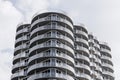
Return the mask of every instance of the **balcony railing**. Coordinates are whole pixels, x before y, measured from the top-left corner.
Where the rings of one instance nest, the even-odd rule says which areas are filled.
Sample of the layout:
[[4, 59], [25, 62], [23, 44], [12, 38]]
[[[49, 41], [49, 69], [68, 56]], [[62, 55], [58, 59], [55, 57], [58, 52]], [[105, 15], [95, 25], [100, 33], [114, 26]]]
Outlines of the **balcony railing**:
[[57, 44], [53, 42], [52, 43], [47, 45], [46, 43], [38, 44], [31, 48], [29, 52], [31, 53], [33, 51], [37, 49], [42, 48], [48, 47], [48, 48], [52, 47], [56, 47], [61, 48], [68, 50], [74, 55], [74, 50], [70, 47], [64, 44]]
[[66, 69], [70, 71], [71, 71], [71, 73], [75, 74], [74, 68], [71, 66], [65, 63], [61, 63], [53, 62], [46, 63], [40, 62], [42, 63], [38, 63], [33, 65], [28, 68], [28, 74], [30, 71], [40, 68], [41, 68], [45, 67], [43, 68], [48, 67], [56, 67]]
[[32, 42], [36, 41], [40, 39], [47, 38], [54, 38], [63, 39], [67, 41], [73, 45], [74, 45], [74, 41], [73, 43], [72, 39], [69, 38], [69, 37], [61, 35], [53, 34], [49, 36], [45, 34], [43, 35], [39, 35], [36, 37], [32, 39], [31, 39], [30, 43], [34, 43]]
[[67, 23], [73, 30], [73, 26], [72, 23], [65, 19], [61, 18], [57, 19], [59, 18], [51, 17], [43, 17], [45, 18], [41, 18], [35, 21], [31, 24], [32, 28], [35, 24], [45, 21], [59, 21], [65, 23]]
[[42, 78], [40, 79], [45, 78], [54, 78], [59, 79], [57, 78], [69, 80], [74, 80], [74, 77], [71, 76], [67, 74], [62, 73], [58, 74], [60, 73], [38, 73], [33, 75], [30, 76], [30, 78], [29, 76], [27, 80], [33, 80], [38, 79]]
[[48, 57], [56, 57], [65, 58], [67, 60], [72, 61], [70, 62], [74, 63], [74, 59], [68, 55], [64, 53], [60, 53], [60, 55], [59, 55], [56, 53], [50, 52], [50, 53], [46, 55], [46, 53], [44, 52], [40, 52], [42, 53], [39, 53], [35, 55], [30, 57], [28, 63], [29, 63], [35, 59], [39, 58]]

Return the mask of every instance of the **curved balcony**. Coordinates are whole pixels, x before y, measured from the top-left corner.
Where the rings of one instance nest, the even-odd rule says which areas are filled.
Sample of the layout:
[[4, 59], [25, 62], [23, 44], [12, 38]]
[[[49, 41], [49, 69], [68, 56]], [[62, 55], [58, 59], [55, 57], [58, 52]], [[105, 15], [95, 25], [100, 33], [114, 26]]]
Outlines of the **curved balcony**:
[[61, 10], [51, 9], [49, 10], [45, 11], [47, 10], [43, 10], [41, 11], [40, 9], [40, 11], [33, 15], [32, 19], [33, 19], [38, 16], [45, 13], [50, 14], [55, 14], [62, 15], [68, 18], [69, 18], [70, 21], [72, 22], [72, 21], [69, 17], [70, 15], [66, 12]]
[[75, 33], [78, 34], [82, 34], [83, 35], [87, 38], [88, 38], [88, 34], [83, 31], [79, 30], [76, 30]]
[[102, 66], [105, 67], [111, 68], [113, 71], [113, 66], [109, 64], [105, 63], [102, 63]]
[[14, 49], [14, 52], [18, 51], [18, 50], [27, 48], [27, 45], [25, 44], [18, 46]]
[[40, 73], [36, 73], [38, 74], [31, 75], [30, 78], [29, 76], [27, 80], [32, 80], [41, 79], [42, 80], [42, 78], [50, 78], [48, 79], [52, 78], [53, 79], [54, 78], [62, 80], [74, 80], [74, 77], [71, 76], [66, 74], [60, 73], [62, 74], [56, 73], [44, 73], [46, 74]]
[[89, 50], [86, 48], [82, 46], [77, 46], [76, 49], [77, 50], [83, 51], [89, 54]]
[[47, 26], [41, 26], [34, 29], [31, 33], [31, 35], [32, 35], [37, 32], [40, 31], [47, 29], [50, 30], [51, 29], [55, 29], [67, 32], [68, 33], [73, 37], [73, 35], [72, 31], [67, 28], [66, 28], [62, 26], [56, 25], [58, 26], [45, 25]]
[[111, 72], [107, 71], [103, 71], [102, 74], [112, 76], [110, 77], [114, 77], [114, 74]]
[[15, 78], [23, 77], [27, 75], [25, 75], [23, 70], [19, 71], [21, 72], [17, 72], [13, 74], [12, 73], [11, 80], [17, 80]]
[[71, 66], [67, 64], [63, 63], [57, 63], [53, 62], [55, 63], [51, 62], [49, 63], [37, 63], [33, 65], [28, 68], [28, 73], [33, 70], [41, 68], [50, 67], [54, 67], [66, 69], [72, 73], [73, 75], [75, 73], [74, 68]]
[[46, 38], [56, 38], [68, 41], [70, 43], [73, 45], [74, 45], [74, 43], [69, 37], [61, 35], [58, 36], [57, 34], [54, 34], [50, 36], [48, 36], [44, 34], [45, 35], [39, 35], [32, 39], [31, 38], [30, 44], [38, 40]]
[[12, 66], [12, 70], [16, 68], [23, 67], [27, 65], [28, 64], [24, 62], [26, 61], [22, 61], [18, 63], [16, 63], [16, 64]]
[[35, 21], [31, 24], [31, 28], [32, 27], [37, 24], [41, 22], [48, 21], [57, 21], [62, 22], [68, 24], [71, 28], [72, 30], [73, 28], [73, 27], [72, 23], [65, 19], [61, 18], [58, 19], [54, 17], [48, 18], [50, 17], [43, 17], [45, 18], [41, 18]]
[[80, 79], [91, 80], [91, 79], [90, 75], [89, 75], [85, 73], [78, 73], [80, 72], [76, 73], [76, 77], [78, 77]]
[[37, 49], [48, 47], [48, 48], [52, 47], [61, 48], [65, 49], [69, 51], [74, 55], [74, 50], [70, 47], [64, 44], [59, 44], [59, 45], [55, 43], [52, 42], [50, 45], [47, 45], [43, 43], [44, 44], [39, 44], [34, 46], [34, 47], [31, 48], [29, 52], [31, 53], [33, 51]]
[[105, 47], [109, 50], [111, 50], [108, 44], [109, 43], [103, 42], [99, 42], [101, 46], [101, 47]]
[[84, 39], [80, 38], [76, 38], [75, 41], [84, 43], [85, 44], [88, 46], [88, 41], [87, 41]]
[[110, 57], [106, 56], [102, 55], [104, 56], [101, 56], [101, 59], [103, 59], [107, 60], [112, 61]]
[[50, 53], [49, 55], [45, 55], [45, 52], [41, 52], [43, 53], [39, 53], [35, 55], [30, 57], [28, 61], [28, 63], [29, 63], [34, 60], [39, 58], [48, 57], [58, 57], [63, 58], [72, 62], [73, 63], [74, 63], [74, 59], [68, 55], [64, 53], [60, 53], [60, 55], [59, 55], [55, 53]]
[[89, 57], [88, 57], [84, 55], [78, 54], [80, 55], [75, 55], [75, 58], [85, 60], [88, 62], [90, 62], [90, 61]]
[[109, 54], [111, 53], [110, 50], [102, 48], [100, 50], [103, 52], [105, 52]]
[[27, 57], [25, 52], [22, 52], [18, 54], [13, 57], [13, 61], [14, 61], [19, 58], [26, 58]]
[[[108, 79], [109, 78], [104, 78], [104, 80], [110, 80], [110, 78]], [[111, 80], [115, 80], [113, 79], [115, 78], [111, 79]]]
[[16, 35], [23, 33], [28, 32], [28, 29], [26, 28], [24, 28], [16, 32]]
[[27, 36], [23, 36], [15, 40], [15, 44], [21, 41], [29, 40], [27, 38]]
[[90, 73], [90, 67], [87, 65], [80, 63], [76, 65], [75, 66], [75, 67], [88, 70]]

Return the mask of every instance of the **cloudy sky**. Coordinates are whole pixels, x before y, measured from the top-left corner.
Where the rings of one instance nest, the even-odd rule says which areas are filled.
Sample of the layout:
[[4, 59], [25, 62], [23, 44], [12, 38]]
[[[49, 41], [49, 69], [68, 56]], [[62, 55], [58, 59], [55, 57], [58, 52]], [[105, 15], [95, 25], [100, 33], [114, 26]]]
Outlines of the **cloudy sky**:
[[120, 80], [120, 56], [120, 51], [119, 47], [120, 43], [120, 0], [0, 0], [0, 80], [10, 80], [11, 71], [13, 54], [14, 49], [15, 33], [16, 28], [17, 24], [23, 21], [28, 22], [30, 22], [33, 15], [37, 12], [42, 10], [53, 9], [62, 10], [68, 13], [73, 20], [75, 24], [78, 24], [83, 23], [88, 30], [88, 31], [93, 33], [100, 41], [103, 41], [108, 42], [108, 43], [111, 47], [112, 51], [111, 53], [113, 57], [113, 60], [116, 80]]

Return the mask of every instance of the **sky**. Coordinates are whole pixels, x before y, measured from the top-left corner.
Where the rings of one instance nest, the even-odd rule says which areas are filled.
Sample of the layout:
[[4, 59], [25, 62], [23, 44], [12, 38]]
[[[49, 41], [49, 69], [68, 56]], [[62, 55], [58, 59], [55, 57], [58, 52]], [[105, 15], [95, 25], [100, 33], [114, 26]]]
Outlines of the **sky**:
[[112, 50], [111, 52], [115, 73], [114, 71], [115, 76], [115, 80], [120, 80], [120, 48], [119, 50], [120, 41], [120, 0], [0, 0], [0, 80], [10, 80], [12, 66], [12, 62], [14, 49], [14, 45], [16, 30], [18, 24], [22, 22], [30, 23], [31, 20], [34, 14], [40, 11], [44, 10], [53, 9], [62, 10], [66, 12], [72, 19], [75, 24], [84, 24], [88, 31], [93, 33], [97, 37], [99, 41], [103, 41], [107, 42], [110, 46]]

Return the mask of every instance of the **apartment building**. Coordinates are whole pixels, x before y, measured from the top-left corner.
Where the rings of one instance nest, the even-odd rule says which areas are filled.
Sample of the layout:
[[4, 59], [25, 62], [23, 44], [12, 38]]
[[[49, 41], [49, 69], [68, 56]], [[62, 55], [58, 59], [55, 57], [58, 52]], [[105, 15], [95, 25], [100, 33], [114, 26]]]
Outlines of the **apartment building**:
[[27, 24], [20, 24], [18, 25], [16, 30], [15, 45], [13, 63], [11, 80], [114, 80], [114, 73], [112, 60], [111, 50], [107, 43], [103, 42], [99, 42], [96, 37], [92, 34], [89, 34], [89, 33], [86, 28], [82, 25], [74, 25], [73, 21], [72, 20], [65, 12], [59, 11], [49, 11], [47, 12], [35, 14], [31, 21], [31, 23]]

